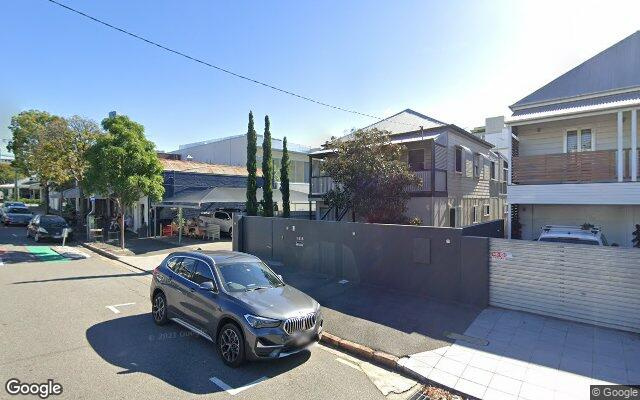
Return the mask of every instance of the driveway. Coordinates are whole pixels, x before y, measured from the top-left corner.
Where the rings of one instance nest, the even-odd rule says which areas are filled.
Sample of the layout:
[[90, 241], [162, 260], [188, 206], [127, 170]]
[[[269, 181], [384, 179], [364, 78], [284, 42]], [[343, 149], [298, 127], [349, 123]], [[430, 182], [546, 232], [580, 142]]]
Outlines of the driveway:
[[457, 340], [453, 345], [415, 354], [402, 361], [405, 366], [433, 381], [482, 399], [525, 399], [529, 400], [550, 399], [590, 399], [590, 385], [603, 384], [640, 384], [640, 335], [521, 312], [489, 307], [483, 311], [463, 333], [470, 337]]

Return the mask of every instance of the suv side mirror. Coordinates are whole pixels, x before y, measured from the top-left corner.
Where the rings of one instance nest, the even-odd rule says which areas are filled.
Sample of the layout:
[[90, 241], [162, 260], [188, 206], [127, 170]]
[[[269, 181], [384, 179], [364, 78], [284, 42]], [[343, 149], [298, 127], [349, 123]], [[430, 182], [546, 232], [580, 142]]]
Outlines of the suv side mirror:
[[284, 282], [282, 275], [278, 274], [277, 273], [277, 277], [283, 282]]
[[206, 281], [199, 285], [201, 290], [215, 292], [217, 291], [216, 288], [215, 284], [211, 281]]

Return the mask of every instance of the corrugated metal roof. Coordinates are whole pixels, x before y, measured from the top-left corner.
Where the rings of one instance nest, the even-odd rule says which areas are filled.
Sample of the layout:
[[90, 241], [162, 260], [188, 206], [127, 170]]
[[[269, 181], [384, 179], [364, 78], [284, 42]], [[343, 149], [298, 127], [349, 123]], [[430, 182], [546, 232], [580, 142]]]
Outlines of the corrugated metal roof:
[[[179, 192], [173, 196], [165, 199], [161, 202], [154, 204], [157, 206], [180, 206], [190, 208], [199, 208], [202, 204], [209, 203], [244, 203], [246, 200], [246, 188], [218, 187], [213, 188], [197, 189], [190, 189]], [[290, 190], [290, 203], [308, 203], [308, 193], [292, 190]], [[282, 202], [282, 193], [278, 190], [273, 190], [273, 200], [276, 202]], [[258, 201], [262, 201], [262, 190], [258, 190], [256, 196]]]
[[[424, 130], [445, 126], [448, 125], [447, 124], [425, 115], [410, 109], [406, 109], [400, 112], [366, 127], [361, 129], [364, 130], [377, 129], [391, 132], [393, 134], [397, 134], [418, 131], [422, 125]], [[353, 134], [351, 133], [340, 138], [340, 140], [347, 140], [351, 138]]]
[[515, 111], [512, 116], [506, 122], [511, 123], [521, 121], [538, 119], [566, 115], [581, 113], [598, 111], [640, 104], [640, 90], [636, 91], [618, 94], [603, 96], [595, 98], [578, 100], [567, 102], [536, 107]]
[[573, 97], [607, 92], [613, 90], [640, 87], [640, 31], [638, 31], [603, 51], [515, 103], [511, 108], [537, 103], [563, 99], [569, 99]]
[[[160, 159], [164, 171], [170, 171], [189, 172], [207, 174], [227, 175], [236, 176], [247, 176], [248, 174], [245, 167], [206, 163], [200, 162], [180, 160]], [[257, 176], [262, 176], [261, 168], [257, 170]]]

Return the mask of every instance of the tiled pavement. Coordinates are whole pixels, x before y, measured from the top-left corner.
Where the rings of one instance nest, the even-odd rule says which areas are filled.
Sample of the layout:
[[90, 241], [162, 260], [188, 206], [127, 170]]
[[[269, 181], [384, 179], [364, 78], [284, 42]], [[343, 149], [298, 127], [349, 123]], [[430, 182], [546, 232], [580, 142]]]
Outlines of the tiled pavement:
[[412, 355], [401, 360], [404, 366], [431, 380], [481, 399], [523, 399], [530, 400], [553, 399], [589, 399], [589, 385], [609, 383], [620, 384], [640, 384], [640, 335], [526, 313], [495, 308], [489, 308], [484, 310], [466, 330], [464, 335], [486, 339], [488, 344], [473, 344], [460, 340], [450, 346]]

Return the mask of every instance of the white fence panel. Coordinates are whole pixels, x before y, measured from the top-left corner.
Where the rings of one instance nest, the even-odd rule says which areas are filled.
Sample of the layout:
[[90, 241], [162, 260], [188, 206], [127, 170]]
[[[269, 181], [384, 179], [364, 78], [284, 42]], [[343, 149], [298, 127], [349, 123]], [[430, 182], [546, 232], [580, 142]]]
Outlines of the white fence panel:
[[636, 332], [640, 332], [640, 250], [623, 248], [500, 239], [491, 238], [490, 243], [490, 304], [496, 306], [541, 314], [566, 319]]

